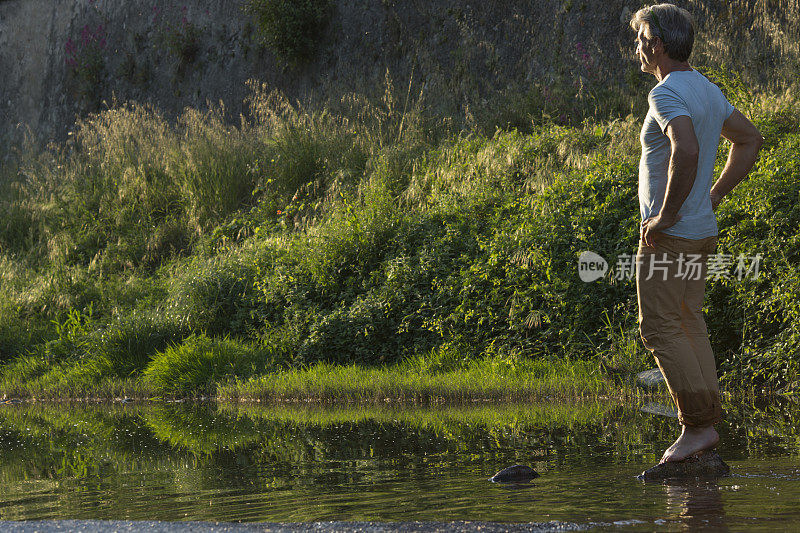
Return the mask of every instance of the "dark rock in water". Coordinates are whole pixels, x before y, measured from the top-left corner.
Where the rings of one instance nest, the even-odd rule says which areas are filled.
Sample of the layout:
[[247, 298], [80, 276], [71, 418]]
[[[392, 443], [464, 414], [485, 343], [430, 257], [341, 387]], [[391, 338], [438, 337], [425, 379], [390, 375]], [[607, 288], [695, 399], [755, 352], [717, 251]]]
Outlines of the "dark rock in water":
[[682, 461], [661, 463], [643, 472], [638, 477], [639, 480], [650, 481], [679, 478], [713, 478], [727, 475], [730, 471], [729, 467], [721, 458], [716, 451], [711, 450], [698, 455], [692, 456]]
[[496, 483], [527, 481], [540, 476], [533, 468], [523, 465], [513, 465], [498, 472], [492, 477], [489, 480]]
[[11, 399], [7, 399], [3, 398], [5, 399], [0, 400], [0, 404], [7, 405], [18, 404], [22, 403], [22, 401], [18, 399], [13, 398]]
[[656, 390], [661, 387], [666, 387], [665, 379], [659, 368], [658, 367], [638, 373], [635, 380], [637, 385], [646, 390]]

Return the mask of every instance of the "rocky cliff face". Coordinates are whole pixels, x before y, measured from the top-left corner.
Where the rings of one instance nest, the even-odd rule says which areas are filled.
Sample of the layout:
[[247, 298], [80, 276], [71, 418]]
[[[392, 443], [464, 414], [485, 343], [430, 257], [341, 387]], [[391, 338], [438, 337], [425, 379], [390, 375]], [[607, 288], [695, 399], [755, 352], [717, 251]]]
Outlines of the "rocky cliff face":
[[[224, 101], [233, 118], [237, 116], [248, 93], [246, 81], [254, 78], [282, 91], [292, 99], [338, 99], [343, 93], [382, 93], [387, 73], [403, 88], [409, 80], [447, 113], [478, 107], [497, 90], [523, 90], [532, 83], [548, 83], [559, 77], [619, 84], [643, 83], [633, 58], [628, 18], [640, 5], [629, 0], [558, 0], [465, 2], [452, 0], [336, 0], [313, 60], [299, 67], [284, 66], [260, 42], [257, 29], [242, 8], [243, 0], [0, 0], [0, 139], [7, 147], [29, 127], [40, 142], [64, 139], [77, 116], [111, 105], [112, 99], [150, 102], [172, 117], [186, 107]], [[798, 64], [800, 36], [798, 17], [800, 0], [742, 0], [730, 2], [693, 1], [681, 2], [696, 15], [699, 32], [694, 62], [726, 62], [756, 83], [775, 79], [776, 72]]]

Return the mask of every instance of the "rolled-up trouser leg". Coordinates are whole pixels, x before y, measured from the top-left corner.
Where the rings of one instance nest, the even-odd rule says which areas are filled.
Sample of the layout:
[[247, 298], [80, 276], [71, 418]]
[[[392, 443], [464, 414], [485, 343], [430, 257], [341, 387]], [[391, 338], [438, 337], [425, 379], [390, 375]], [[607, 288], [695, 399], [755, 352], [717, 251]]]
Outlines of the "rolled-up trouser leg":
[[704, 427], [718, 422], [721, 417], [718, 383], [715, 364], [702, 312], [707, 257], [716, 244], [716, 236], [698, 240], [685, 239], [661, 234], [657, 237], [655, 249], [640, 243], [637, 255], [637, 294], [639, 306], [640, 331], [645, 347], [653, 352], [658, 365], [665, 377], [670, 393], [678, 408], [679, 420], [683, 425]]

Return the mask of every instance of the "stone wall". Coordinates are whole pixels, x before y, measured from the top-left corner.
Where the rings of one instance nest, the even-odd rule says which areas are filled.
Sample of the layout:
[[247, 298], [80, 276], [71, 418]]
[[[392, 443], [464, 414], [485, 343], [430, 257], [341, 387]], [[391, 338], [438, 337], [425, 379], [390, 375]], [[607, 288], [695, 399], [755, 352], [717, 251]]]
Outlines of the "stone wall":
[[[152, 103], [171, 117], [187, 106], [202, 106], [223, 100], [232, 117], [238, 116], [248, 92], [245, 81], [256, 78], [296, 99], [337, 99], [347, 92], [382, 93], [387, 71], [398, 86], [405, 87], [413, 75], [413, 87], [448, 112], [459, 112], [482, 103], [498, 90], [524, 90], [531, 82], [547, 83], [559, 76], [588, 77], [608, 83], [631, 83], [640, 77], [632, 53], [632, 33], [626, 22], [640, 4], [625, 0], [483, 0], [478, 2], [449, 0], [335, 0], [329, 24], [319, 39], [320, 46], [312, 62], [299, 67], [284, 66], [259, 42], [257, 31], [242, 9], [243, 0], [0, 0], [0, 140], [6, 146], [18, 140], [27, 125], [40, 142], [64, 139], [77, 117], [112, 104], [112, 98]], [[697, 17], [699, 32], [695, 62], [726, 61], [757, 82], [764, 82], [789, 62], [799, 63], [798, 0], [750, 0], [746, 1], [682, 1]]]

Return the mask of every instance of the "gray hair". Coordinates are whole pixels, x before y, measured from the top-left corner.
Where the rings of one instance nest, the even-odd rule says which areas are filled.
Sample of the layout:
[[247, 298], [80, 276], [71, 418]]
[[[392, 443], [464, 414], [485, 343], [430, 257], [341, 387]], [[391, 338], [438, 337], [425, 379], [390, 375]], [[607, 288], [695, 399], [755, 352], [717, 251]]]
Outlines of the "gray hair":
[[672, 4], [663, 3], [646, 7], [637, 11], [632, 17], [630, 25], [637, 32], [646, 23], [651, 37], [659, 37], [664, 44], [665, 52], [671, 59], [683, 62], [688, 60], [694, 44], [694, 27], [692, 17], [688, 11]]

